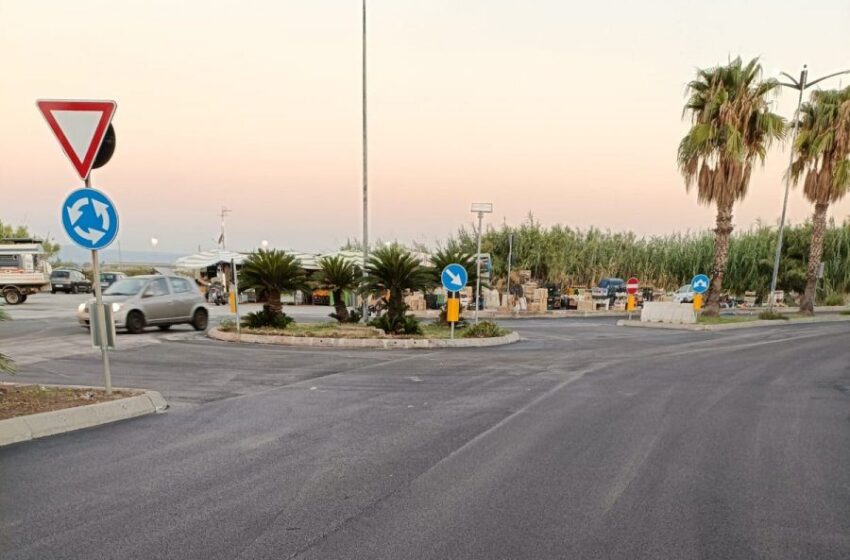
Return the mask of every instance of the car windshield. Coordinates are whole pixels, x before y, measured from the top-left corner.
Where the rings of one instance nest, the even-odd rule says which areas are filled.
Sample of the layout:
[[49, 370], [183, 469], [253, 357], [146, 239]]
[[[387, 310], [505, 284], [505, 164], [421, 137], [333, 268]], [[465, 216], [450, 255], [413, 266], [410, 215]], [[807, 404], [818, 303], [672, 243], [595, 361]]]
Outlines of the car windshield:
[[51, 275], [52, 278], [68, 278], [69, 276], [69, 272], [67, 271], [54, 271]]
[[691, 287], [690, 285], [682, 285], [678, 291], [682, 293], [685, 293], [690, 291]]
[[115, 279], [115, 275], [111, 273], [102, 273], [100, 277], [102, 281], [112, 281]]
[[128, 296], [137, 294], [147, 282], [147, 279], [141, 278], [127, 278], [116, 282], [104, 291], [104, 295], [126, 295]]

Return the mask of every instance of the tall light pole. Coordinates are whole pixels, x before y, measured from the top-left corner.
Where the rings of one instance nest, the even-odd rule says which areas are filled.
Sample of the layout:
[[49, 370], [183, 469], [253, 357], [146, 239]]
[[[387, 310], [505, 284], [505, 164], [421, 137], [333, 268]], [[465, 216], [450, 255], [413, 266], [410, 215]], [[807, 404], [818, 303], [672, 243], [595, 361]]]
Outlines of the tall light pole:
[[[363, 214], [363, 270], [363, 279], [367, 276], [366, 270], [369, 254], [368, 208], [368, 169], [367, 146], [367, 36], [367, 9], [366, 0], [362, 0], [362, 180], [363, 202], [362, 208]], [[368, 300], [364, 292], [362, 307], [362, 316], [364, 323], [368, 321]]]
[[794, 89], [799, 92], [797, 106], [793, 117], [792, 126], [793, 130], [789, 154], [789, 162], [785, 178], [785, 188], [774, 261], [768, 303], [771, 311], [775, 304], [775, 294], [782, 249], [789, 193], [791, 182], [791, 169], [794, 157], [794, 148], [799, 129], [798, 123], [803, 97], [805, 90], [824, 80], [837, 76], [850, 73], [848, 69], [830, 74], [809, 82], [807, 65], [804, 65], [798, 81], [788, 73], [780, 72], [791, 82], [780, 82], [780, 85]]
[[481, 244], [483, 217], [484, 213], [493, 213], [493, 207], [492, 203], [473, 203], [471, 206], [471, 212], [478, 214], [477, 244], [476, 265], [476, 282], [475, 299], [474, 303], [475, 309], [474, 318], [477, 325], [479, 321], [479, 311], [481, 276]]

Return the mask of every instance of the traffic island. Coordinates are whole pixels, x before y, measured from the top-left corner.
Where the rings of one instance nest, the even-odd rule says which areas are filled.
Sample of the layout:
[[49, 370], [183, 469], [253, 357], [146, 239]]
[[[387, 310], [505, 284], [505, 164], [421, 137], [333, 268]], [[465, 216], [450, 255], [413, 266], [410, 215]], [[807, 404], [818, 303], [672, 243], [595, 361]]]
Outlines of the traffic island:
[[103, 389], [89, 387], [16, 384], [2, 383], [0, 387], [0, 446], [6, 445], [91, 427], [148, 414], [164, 411], [168, 405], [159, 392], [134, 389], [116, 389], [108, 396]]
[[346, 324], [319, 324], [301, 323], [284, 329], [242, 329], [240, 335], [234, 328], [222, 327], [209, 330], [206, 336], [219, 341], [307, 347], [343, 348], [406, 349], [462, 348], [499, 346], [517, 342], [520, 338], [518, 333], [500, 329], [494, 336], [484, 337], [463, 337], [459, 330], [455, 339], [449, 338], [451, 332], [448, 328], [435, 325], [423, 325], [423, 335], [388, 335], [381, 330], [370, 326]]

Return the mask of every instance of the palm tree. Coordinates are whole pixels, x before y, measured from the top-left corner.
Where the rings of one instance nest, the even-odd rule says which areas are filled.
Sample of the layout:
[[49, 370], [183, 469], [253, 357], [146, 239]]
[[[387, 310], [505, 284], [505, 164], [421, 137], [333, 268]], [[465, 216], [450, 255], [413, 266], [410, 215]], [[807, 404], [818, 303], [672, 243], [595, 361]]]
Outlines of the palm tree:
[[405, 290], [417, 291], [424, 290], [433, 285], [434, 281], [432, 273], [430, 269], [421, 265], [419, 261], [408, 251], [397, 244], [383, 246], [372, 253], [366, 266], [365, 288], [373, 292], [388, 292], [387, 315], [391, 325], [403, 319], [406, 308], [403, 298]]
[[476, 264], [474, 255], [460, 250], [450, 249], [440, 249], [433, 253], [431, 257], [433, 281], [435, 286], [440, 286], [442, 271], [447, 265], [455, 263], [462, 265], [466, 270], [468, 278], [474, 278], [476, 273]]
[[359, 285], [362, 277], [361, 269], [349, 260], [339, 255], [322, 258], [319, 262], [320, 267], [316, 279], [321, 287], [332, 291], [335, 304], [335, 318], [342, 323], [348, 321], [349, 313], [343, 298], [343, 292], [356, 289]]
[[814, 91], [810, 102], [802, 105], [799, 124], [800, 130], [795, 146], [796, 158], [791, 167], [792, 177], [796, 184], [805, 173], [804, 196], [815, 205], [812, 220], [812, 233], [804, 294], [800, 306], [800, 312], [809, 315], [814, 313], [815, 290], [822, 254], [827, 212], [830, 204], [842, 198], [850, 188], [850, 87], [840, 90]]
[[240, 289], [255, 289], [259, 298], [264, 295], [268, 298], [265, 306], [274, 315], [282, 314], [281, 293], [293, 291], [304, 288], [306, 284], [305, 272], [297, 258], [277, 249], [266, 250], [260, 249], [248, 257], [244, 262], [239, 273], [239, 283]]
[[705, 204], [715, 204], [717, 208], [712, 279], [705, 310], [706, 315], [719, 315], [719, 300], [727, 264], [734, 203], [746, 195], [754, 161], [763, 162], [771, 142], [784, 138], [785, 122], [782, 117], [770, 111], [769, 99], [780, 85], [775, 79], [761, 80], [762, 68], [757, 57], [744, 65], [739, 57], [724, 66], [698, 70], [696, 79], [690, 82], [687, 87], [689, 97], [682, 114], [691, 113], [691, 128], [681, 141], [678, 150], [678, 165], [688, 189], [695, 183], [697, 187], [698, 201]]
[[[0, 353], [0, 372], [13, 373], [16, 371], [15, 363], [10, 357], [4, 354]], [[4, 310], [0, 310], [0, 321], [4, 321], [10, 319]]]

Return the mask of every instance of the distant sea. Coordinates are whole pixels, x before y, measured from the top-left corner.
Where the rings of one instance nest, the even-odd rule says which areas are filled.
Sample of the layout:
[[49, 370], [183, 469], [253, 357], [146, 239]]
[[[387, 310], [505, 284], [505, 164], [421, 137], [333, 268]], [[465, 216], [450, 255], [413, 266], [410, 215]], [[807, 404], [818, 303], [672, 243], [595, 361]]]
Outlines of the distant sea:
[[[173, 265], [176, 259], [188, 255], [180, 253], [171, 253], [155, 251], [131, 251], [125, 250], [120, 252], [115, 248], [110, 248], [100, 252], [100, 262], [108, 264], [148, 264]], [[90, 252], [66, 243], [60, 248], [59, 259], [63, 262], [70, 262], [82, 264], [90, 262]]]

